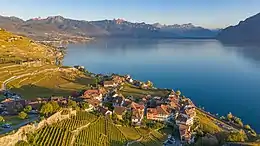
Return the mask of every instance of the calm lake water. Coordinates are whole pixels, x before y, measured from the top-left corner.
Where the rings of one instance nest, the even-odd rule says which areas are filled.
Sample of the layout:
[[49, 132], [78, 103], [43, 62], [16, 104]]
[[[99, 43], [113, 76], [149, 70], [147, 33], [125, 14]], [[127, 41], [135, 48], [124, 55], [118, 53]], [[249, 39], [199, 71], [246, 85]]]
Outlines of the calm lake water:
[[180, 89], [184, 95], [191, 98], [196, 104], [204, 107], [208, 111], [222, 115], [231, 112], [241, 118], [245, 124], [250, 124], [256, 131], [260, 132], [260, 47], [255, 46], [237, 45], [226, 45], [214, 40], [123, 40], [101, 40], [82, 45], [69, 45], [64, 61], [64, 65], [83, 65], [90, 71], [96, 73], [112, 73], [129, 74], [136, 79], [145, 81], [150, 79], [156, 87], [167, 88]]

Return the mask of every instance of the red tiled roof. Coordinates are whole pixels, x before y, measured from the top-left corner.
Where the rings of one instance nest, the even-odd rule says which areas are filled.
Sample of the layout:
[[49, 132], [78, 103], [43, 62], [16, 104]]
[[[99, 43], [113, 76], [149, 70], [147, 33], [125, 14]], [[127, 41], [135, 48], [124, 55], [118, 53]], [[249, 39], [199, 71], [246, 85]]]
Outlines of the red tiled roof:
[[141, 119], [142, 117], [142, 112], [140, 112], [140, 110], [135, 109], [133, 110], [132, 111], [132, 117], [130, 118], [135, 119]]
[[86, 90], [84, 93], [84, 95], [95, 94], [99, 94], [99, 90]]
[[144, 109], [144, 105], [133, 102], [132, 101], [131, 106], [133, 109], [138, 109], [143, 110]]
[[93, 106], [96, 107], [100, 104], [100, 101], [96, 99], [86, 99], [87, 102]]

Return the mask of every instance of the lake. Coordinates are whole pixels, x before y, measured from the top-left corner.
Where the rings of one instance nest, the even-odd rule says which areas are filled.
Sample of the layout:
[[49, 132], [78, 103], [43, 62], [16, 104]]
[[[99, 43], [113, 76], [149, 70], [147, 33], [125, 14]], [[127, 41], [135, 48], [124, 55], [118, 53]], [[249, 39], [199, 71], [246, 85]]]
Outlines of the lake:
[[185, 96], [191, 98], [196, 105], [204, 107], [208, 111], [221, 115], [225, 115], [229, 112], [241, 118], [245, 124], [249, 124], [258, 132], [260, 132], [260, 54], [260, 47], [254, 46], [231, 44], [223, 44], [216, 40], [140, 40], [113, 39], [109, 40], [104, 40], [94, 41], [88, 44], [72, 45], [68, 45], [67, 54], [64, 59], [64, 65], [83, 65], [88, 70], [95, 73], [110, 73], [129, 74], [134, 78], [144, 81], [151, 80], [155, 86], [162, 88], [167, 88], [180, 89]]

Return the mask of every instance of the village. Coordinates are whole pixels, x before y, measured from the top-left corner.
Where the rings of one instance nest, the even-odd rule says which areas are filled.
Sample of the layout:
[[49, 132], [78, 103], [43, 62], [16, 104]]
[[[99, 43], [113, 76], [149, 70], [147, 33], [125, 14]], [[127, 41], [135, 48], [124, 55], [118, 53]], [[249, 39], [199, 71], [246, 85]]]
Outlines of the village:
[[[36, 114], [40, 111], [41, 105], [50, 101], [55, 101], [62, 107], [66, 107], [69, 100], [77, 102], [78, 105], [83, 102], [89, 105], [83, 110], [88, 111], [95, 111], [107, 116], [116, 116], [119, 121], [129, 120], [129, 125], [137, 127], [143, 126], [146, 121], [158, 122], [164, 124], [173, 124], [178, 127], [180, 137], [179, 138], [182, 143], [190, 143], [194, 142], [194, 136], [192, 135], [191, 126], [193, 125], [196, 114], [195, 110], [195, 106], [190, 99], [180, 95], [180, 91], [173, 92], [173, 90], [169, 91], [169, 94], [165, 97], [146, 95], [142, 97], [124, 96], [120, 93], [120, 89], [124, 88], [123, 84], [134, 86], [143, 90], [149, 90], [149, 88], [154, 88], [151, 82], [144, 83], [133, 79], [128, 75], [124, 76], [116, 75], [109, 76], [100, 74], [96, 75], [100, 81], [98, 86], [81, 92], [74, 93], [69, 97], [55, 97], [55, 96], [48, 98], [37, 98], [29, 100], [22, 99], [22, 97], [9, 91], [1, 91], [5, 98], [0, 104], [0, 109], [1, 115], [17, 115], [20, 109], [22, 109], [29, 105], [31, 108], [30, 114]], [[165, 143], [165, 145], [175, 143], [175, 138], [170, 138]], [[11, 127], [5, 124], [6, 129]]]

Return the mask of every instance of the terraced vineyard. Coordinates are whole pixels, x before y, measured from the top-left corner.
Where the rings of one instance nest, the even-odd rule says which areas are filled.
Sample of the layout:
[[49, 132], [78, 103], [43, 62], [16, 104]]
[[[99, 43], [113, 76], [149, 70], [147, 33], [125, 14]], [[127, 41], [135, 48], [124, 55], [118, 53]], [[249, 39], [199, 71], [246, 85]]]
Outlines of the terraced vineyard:
[[76, 138], [76, 140], [74, 144], [77, 146], [85, 145], [90, 146], [121, 146], [123, 145], [128, 141], [118, 128], [112, 124], [111, 121], [103, 117], [102, 116], [99, 120], [91, 124], [89, 127], [82, 130]]
[[[162, 142], [164, 135], [158, 132], [147, 129], [136, 129], [132, 127], [123, 127], [125, 128], [115, 126], [112, 121], [109, 117], [100, 116], [98, 117], [90, 113], [83, 111], [77, 111], [76, 116], [71, 116], [69, 119], [58, 122], [58, 123], [47, 126], [37, 131], [34, 135], [34, 142], [29, 144], [33, 145], [46, 146], [72, 146], [70, 145], [79, 146], [122, 146], [127, 144], [127, 142], [133, 141], [138, 139], [142, 140], [139, 142], [135, 142], [129, 145], [134, 146], [161, 146], [163, 141]], [[136, 134], [137, 136], [133, 136]]]
[[65, 128], [70, 131], [74, 130], [82, 126], [84, 126], [96, 120], [97, 118], [96, 116], [87, 112], [79, 111], [78, 111], [76, 115], [77, 116], [72, 116], [71, 119], [67, 119], [57, 123], [56, 125], [55, 123], [55, 126], [63, 128]]
[[90, 84], [94, 84], [95, 80], [88, 76], [84, 75], [84, 73], [74, 70], [66, 69], [58, 70], [58, 67], [54, 65], [46, 65], [35, 67], [31, 67], [24, 65], [13, 64], [9, 63], [10, 64], [0, 64], [0, 83], [3, 88], [3, 84], [5, 81], [5, 88], [10, 89], [10, 90], [19, 94], [24, 98], [47, 97], [52, 95], [61, 96], [69, 96], [72, 92], [90, 88]]
[[36, 145], [45, 146], [55, 145], [56, 146], [67, 146], [69, 145], [72, 138], [72, 133], [65, 128], [61, 128], [52, 126], [48, 126], [39, 131], [36, 137], [35, 141]]

